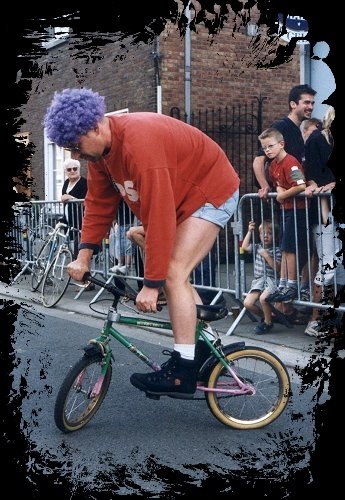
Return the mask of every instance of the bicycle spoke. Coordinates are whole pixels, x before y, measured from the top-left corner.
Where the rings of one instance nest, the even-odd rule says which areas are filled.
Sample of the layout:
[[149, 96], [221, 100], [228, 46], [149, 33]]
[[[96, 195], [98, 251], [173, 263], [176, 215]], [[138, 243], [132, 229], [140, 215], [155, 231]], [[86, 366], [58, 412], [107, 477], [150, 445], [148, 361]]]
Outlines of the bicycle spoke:
[[[228, 360], [231, 361], [230, 368], [236, 376], [232, 376], [230, 372], [219, 363], [214, 368], [210, 375], [208, 385], [205, 389], [207, 404], [216, 418], [226, 425], [240, 429], [250, 429], [263, 427], [277, 418], [284, 409], [288, 401], [290, 393], [290, 382], [286, 369], [277, 357], [262, 348], [245, 348], [227, 355]], [[235, 381], [238, 376], [239, 382]]]
[[79, 429], [86, 425], [95, 414], [99, 408], [108, 390], [112, 374], [112, 366], [110, 362], [105, 375], [102, 374], [103, 357], [99, 354], [92, 357], [85, 356], [79, 360], [76, 364], [70, 371], [63, 382], [58, 394], [55, 406], [54, 416], [57, 427], [64, 432], [71, 432]]

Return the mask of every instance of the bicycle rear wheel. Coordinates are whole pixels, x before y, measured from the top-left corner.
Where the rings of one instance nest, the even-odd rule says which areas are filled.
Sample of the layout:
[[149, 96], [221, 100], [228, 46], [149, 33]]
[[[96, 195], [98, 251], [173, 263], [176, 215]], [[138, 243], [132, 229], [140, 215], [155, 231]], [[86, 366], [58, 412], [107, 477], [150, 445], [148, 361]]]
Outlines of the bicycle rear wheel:
[[[247, 346], [240, 350], [225, 355], [240, 380], [252, 386], [252, 391], [248, 394], [232, 394], [224, 392], [206, 392], [205, 396], [209, 408], [215, 417], [224, 424], [236, 429], [256, 429], [264, 427], [274, 421], [284, 411], [290, 396], [290, 379], [286, 368], [276, 355], [264, 349]], [[208, 388], [239, 389], [239, 385], [228, 370], [218, 361], [209, 375]]]
[[31, 290], [36, 291], [40, 285], [43, 279], [48, 260], [50, 254], [51, 246], [53, 243], [47, 240], [41, 248], [37, 257], [33, 264], [31, 272]]
[[47, 272], [44, 277], [42, 287], [42, 302], [45, 307], [52, 307], [57, 304], [62, 297], [70, 281], [70, 277], [68, 273], [67, 266], [72, 260], [72, 255], [70, 250], [67, 248], [59, 252], [54, 258], [49, 267]]
[[112, 374], [112, 366], [111, 361], [104, 378], [101, 371], [102, 369], [103, 356], [99, 353], [92, 356], [85, 356], [78, 361], [70, 370], [63, 382], [57, 396], [54, 412], [54, 417], [56, 425], [62, 432], [69, 433], [80, 429], [88, 423], [100, 407], [108, 390]]

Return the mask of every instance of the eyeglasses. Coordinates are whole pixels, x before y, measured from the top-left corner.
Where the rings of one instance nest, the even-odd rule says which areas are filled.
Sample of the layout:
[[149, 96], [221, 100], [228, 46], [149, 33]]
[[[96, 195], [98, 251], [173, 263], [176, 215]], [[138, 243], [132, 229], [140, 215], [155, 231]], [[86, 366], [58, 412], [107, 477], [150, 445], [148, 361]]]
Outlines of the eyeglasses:
[[74, 171], [74, 172], [78, 170], [78, 167], [69, 167], [71, 168], [66, 168], [66, 171], [69, 172]]
[[67, 147], [64, 147], [65, 150], [72, 152], [80, 153], [81, 151], [81, 149], [80, 144], [75, 144], [77, 145], [71, 145]]
[[277, 145], [278, 143], [279, 145], [278, 141], [277, 143], [269, 145], [265, 147], [263, 147], [264, 152], [265, 151], [269, 151], [273, 149], [273, 147]]

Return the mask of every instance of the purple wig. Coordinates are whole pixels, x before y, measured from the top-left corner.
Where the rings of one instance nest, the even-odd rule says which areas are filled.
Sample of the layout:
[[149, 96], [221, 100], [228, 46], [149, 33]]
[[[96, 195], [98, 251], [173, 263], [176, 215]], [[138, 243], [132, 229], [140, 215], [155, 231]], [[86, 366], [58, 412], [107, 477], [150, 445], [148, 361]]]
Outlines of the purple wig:
[[90, 89], [82, 88], [84, 89], [64, 89], [61, 93], [55, 92], [54, 97], [48, 109], [43, 122], [49, 139], [61, 147], [67, 147], [70, 145], [78, 143], [80, 136], [88, 132], [93, 129], [104, 115], [106, 110], [104, 98]]

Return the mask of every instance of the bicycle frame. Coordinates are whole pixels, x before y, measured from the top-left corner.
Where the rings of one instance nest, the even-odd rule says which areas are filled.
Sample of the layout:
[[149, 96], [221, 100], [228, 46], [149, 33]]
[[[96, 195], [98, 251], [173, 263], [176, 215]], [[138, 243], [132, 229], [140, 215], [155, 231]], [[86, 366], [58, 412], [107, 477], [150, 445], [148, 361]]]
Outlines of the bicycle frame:
[[[212, 305], [201, 304], [197, 306], [197, 322], [195, 334], [196, 356], [199, 356], [196, 366], [198, 370], [196, 391], [186, 399], [195, 400], [205, 399], [212, 414], [223, 424], [236, 429], [257, 429], [269, 424], [277, 418], [285, 408], [291, 393], [289, 375], [286, 368], [276, 355], [263, 348], [248, 346], [242, 341], [223, 346], [219, 334], [215, 331], [213, 338], [209, 338], [208, 327], [209, 323], [224, 318], [228, 312], [226, 305], [220, 303]], [[126, 302], [130, 300], [136, 303], [137, 292], [129, 287], [122, 287], [125, 283], [110, 284], [97, 279], [89, 273], [85, 273], [82, 282], [90, 281], [102, 287], [113, 295], [112, 305], [107, 310], [107, 316], [99, 336], [90, 340], [84, 348], [84, 355], [70, 368], [63, 381], [57, 396], [54, 411], [54, 417], [57, 427], [64, 432], [71, 432], [81, 429], [91, 420], [100, 407], [109, 388], [113, 370], [114, 355], [109, 342], [114, 339], [147, 365], [155, 372], [159, 372], [166, 364], [160, 365], [135, 346], [114, 324], [131, 326], [140, 328], [173, 329], [170, 320], [145, 317], [139, 312], [137, 317], [122, 315], [118, 310], [118, 304], [121, 297], [126, 298], [125, 306], [131, 308]], [[162, 394], [144, 390], [147, 397], [158, 400], [165, 395], [178, 398], [178, 394]], [[169, 349], [162, 354], [171, 354]], [[89, 303], [90, 308], [98, 312]]]
[[[87, 353], [89, 349], [98, 348], [104, 357], [104, 361], [102, 367], [102, 378], [105, 375], [112, 357], [112, 350], [109, 344], [111, 336], [140, 359], [152, 369], [157, 372], [161, 369], [160, 365], [150, 358], [133, 344], [120, 332], [113, 326], [113, 323], [132, 326], [172, 330], [171, 322], [164, 320], [159, 320], [147, 319], [142, 317], [136, 318], [129, 316], [125, 316], [117, 312], [114, 307], [110, 307], [100, 336], [90, 340], [87, 347], [83, 349]], [[232, 395], [255, 394], [255, 389], [249, 384], [242, 381], [237, 375], [225, 357], [208, 338], [203, 330], [208, 326], [203, 320], [199, 320], [196, 329], [196, 343], [200, 335], [208, 345], [212, 353], [219, 362], [228, 370], [232, 377], [236, 382], [236, 387], [232, 388], [226, 387], [218, 387], [214, 388], [206, 387], [202, 384], [198, 384], [197, 389], [205, 392], [227, 393]], [[93, 390], [97, 396], [97, 386], [101, 387], [101, 380], [98, 380]], [[237, 348], [239, 343], [233, 343]]]
[[[46, 267], [45, 272], [46, 273], [48, 268], [54, 257], [64, 246], [64, 245], [68, 245], [69, 237], [70, 232], [75, 229], [62, 222], [58, 222], [55, 227], [51, 233], [49, 233], [49, 238], [47, 242], [47, 246], [50, 245], [49, 253], [47, 259]], [[60, 230], [62, 229], [67, 229], [65, 233]]]
[[[72, 253], [69, 248], [68, 242], [70, 241], [70, 235], [71, 231], [74, 231], [74, 228], [69, 226], [65, 223], [60, 221], [56, 225], [54, 229], [47, 235], [47, 238], [31, 268], [32, 291], [36, 291], [42, 282], [45, 283], [48, 275], [53, 268], [54, 274], [56, 269], [60, 269], [61, 274], [63, 268], [59, 259], [60, 255], [66, 254], [66, 248], [71, 256], [72, 261]], [[55, 304], [47, 305], [48, 308]], [[56, 275], [57, 279], [60, 276]], [[52, 263], [54, 263], [52, 268]]]

